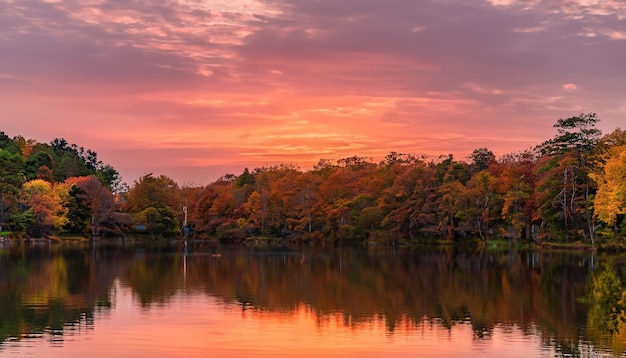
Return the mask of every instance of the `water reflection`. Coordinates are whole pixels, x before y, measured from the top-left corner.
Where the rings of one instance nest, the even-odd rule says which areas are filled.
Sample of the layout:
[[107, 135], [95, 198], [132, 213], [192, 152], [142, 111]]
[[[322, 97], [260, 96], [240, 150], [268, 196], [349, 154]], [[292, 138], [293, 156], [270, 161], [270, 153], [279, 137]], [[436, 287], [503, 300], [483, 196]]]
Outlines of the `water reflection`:
[[[258, 249], [210, 246], [198, 243], [185, 248], [181, 245], [139, 246], [104, 245], [88, 247], [60, 245], [16, 246], [2, 249], [0, 263], [0, 354], [20, 352], [25, 346], [46, 347], [37, 342], [48, 340], [50, 345], [61, 345], [64, 356], [71, 356], [67, 339], [88, 341], [92, 345], [101, 340], [153, 354], [156, 346], [182, 356], [200, 353], [203, 347], [221, 347], [220, 355], [253, 353], [259, 355], [290, 351], [294, 354], [340, 352], [363, 356], [382, 352], [404, 356], [419, 352], [426, 354], [480, 353], [486, 355], [523, 353], [537, 355], [589, 356], [600, 352], [621, 354], [621, 346], [605, 332], [590, 329], [588, 305], [582, 302], [592, 277], [599, 272], [596, 262], [622, 263], [622, 256], [605, 256], [590, 252], [522, 251], [489, 252], [482, 250], [435, 249], [407, 250], [379, 248], [336, 248]], [[115, 345], [101, 343], [109, 354]]]

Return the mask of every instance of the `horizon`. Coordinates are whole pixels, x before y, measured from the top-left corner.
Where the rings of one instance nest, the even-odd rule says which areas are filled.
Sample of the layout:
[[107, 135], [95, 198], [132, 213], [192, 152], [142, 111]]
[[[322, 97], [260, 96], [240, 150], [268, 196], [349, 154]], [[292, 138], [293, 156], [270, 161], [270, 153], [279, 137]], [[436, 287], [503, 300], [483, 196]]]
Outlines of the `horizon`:
[[188, 2], [175, 0], [166, 5], [149, 2], [120, 3], [107, 0], [92, 2], [51, 0], [15, 2], [0, 0], [0, 106], [1, 130], [11, 137], [18, 135], [46, 144], [56, 137], [95, 151], [101, 161], [114, 167], [129, 186], [147, 173], [168, 176], [180, 184], [206, 185], [226, 174], [284, 163], [311, 169], [321, 158], [335, 160], [353, 156], [372, 157], [376, 163], [392, 151], [435, 158], [450, 154], [462, 161], [475, 149], [485, 147], [498, 156], [523, 151], [554, 137], [556, 120], [591, 112], [597, 112], [604, 135], [619, 127], [626, 116], [626, 75], [622, 63], [626, 55], [626, 4], [618, 1], [529, 1], [515, 0], [388, 2], [377, 0], [307, 2], [282, 0], [270, 2], [250, 0]]

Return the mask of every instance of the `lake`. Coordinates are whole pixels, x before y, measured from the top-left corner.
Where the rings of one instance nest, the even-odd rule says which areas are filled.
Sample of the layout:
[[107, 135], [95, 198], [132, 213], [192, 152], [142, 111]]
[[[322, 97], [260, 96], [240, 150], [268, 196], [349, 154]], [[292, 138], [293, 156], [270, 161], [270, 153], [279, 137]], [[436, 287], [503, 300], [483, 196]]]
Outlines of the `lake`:
[[624, 255], [577, 251], [499, 249], [495, 250], [428, 247], [407, 249], [383, 247], [308, 247], [268, 248], [212, 245], [200, 242], [185, 244], [173, 241], [162, 245], [143, 245], [103, 242], [88, 244], [1, 244], [0, 249], [0, 357], [257, 357], [347, 357], [450, 357], [467, 356], [500, 357], [569, 357], [624, 356], [626, 337], [621, 331], [607, 331], [590, 308], [588, 289], [609, 266], [619, 271], [626, 260]]

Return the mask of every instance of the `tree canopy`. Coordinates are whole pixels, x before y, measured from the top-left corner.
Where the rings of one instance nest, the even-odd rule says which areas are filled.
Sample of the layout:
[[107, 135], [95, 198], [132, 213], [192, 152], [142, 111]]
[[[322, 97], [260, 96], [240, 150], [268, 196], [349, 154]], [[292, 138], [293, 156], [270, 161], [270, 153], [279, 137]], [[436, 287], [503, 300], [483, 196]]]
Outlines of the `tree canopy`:
[[37, 226], [43, 231], [60, 230], [97, 233], [101, 230], [120, 233], [133, 229], [156, 235], [179, 235], [185, 218], [197, 237], [236, 241], [252, 236], [273, 236], [293, 240], [372, 240], [391, 243], [401, 240], [419, 240], [437, 238], [451, 240], [505, 238], [538, 242], [582, 240], [593, 244], [597, 241], [623, 237], [626, 232], [626, 177], [626, 132], [618, 128], [603, 136], [597, 126], [599, 119], [594, 112], [557, 120], [555, 136], [532, 149], [497, 157], [486, 146], [475, 149], [466, 161], [458, 160], [451, 154], [432, 159], [422, 156], [391, 151], [380, 163], [357, 155], [336, 160], [322, 159], [310, 170], [302, 170], [291, 163], [244, 170], [240, 175], [226, 174], [211, 184], [201, 187], [183, 187], [167, 176], [146, 174], [133, 183], [125, 193], [118, 190], [124, 186], [114, 168], [101, 162], [95, 152], [57, 138], [47, 145], [18, 136], [11, 138], [0, 131], [0, 224], [18, 232]]

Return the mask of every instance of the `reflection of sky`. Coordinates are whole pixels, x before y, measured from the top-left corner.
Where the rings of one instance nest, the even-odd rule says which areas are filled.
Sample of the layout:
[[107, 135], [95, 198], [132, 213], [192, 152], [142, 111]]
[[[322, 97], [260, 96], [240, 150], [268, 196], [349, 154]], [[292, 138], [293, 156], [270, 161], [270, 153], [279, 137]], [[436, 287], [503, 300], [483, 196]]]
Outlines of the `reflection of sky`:
[[620, 0], [573, 0], [563, 1], [529, 0], [415, 1], [349, 0], [288, 0], [266, 1], [250, 0], [158, 1], [0, 0], [0, 122], [3, 132], [47, 142], [58, 136], [96, 151], [104, 161], [116, 167], [129, 184], [147, 172], [169, 175], [181, 183], [188, 180], [204, 184], [228, 172], [240, 173], [244, 166], [254, 167], [293, 161], [308, 169], [321, 158], [337, 159], [357, 155], [381, 159], [391, 151], [435, 156], [451, 153], [461, 160], [474, 149], [487, 146], [498, 155], [523, 150], [552, 137], [555, 120], [586, 112], [598, 112], [605, 133], [622, 124], [626, 110], [626, 71], [622, 70], [626, 51], [626, 4]]
[[497, 326], [490, 336], [480, 339], [476, 338], [469, 323], [455, 325], [449, 330], [428, 322], [415, 325], [406, 322], [399, 325], [392, 334], [388, 332], [383, 319], [373, 319], [364, 323], [353, 324], [345, 321], [341, 314], [319, 317], [304, 305], [292, 313], [243, 309], [238, 305], [225, 304], [203, 294], [180, 294], [164, 305], [155, 305], [143, 310], [133, 297], [131, 289], [115, 284], [115, 302], [112, 311], [103, 315], [97, 313], [93, 330], [66, 335], [61, 343], [57, 342], [53, 344], [45, 339], [8, 343], [0, 354], [15, 357], [28, 356], [60, 358], [85, 357], [93, 358], [116, 357], [152, 358], [157, 357], [227, 357], [250, 356], [317, 357], [321, 356], [354, 357], [397, 357], [422, 356], [453, 357], [475, 355], [486, 357], [523, 357], [554, 356], [554, 349], [542, 349], [539, 337], [535, 335], [526, 335], [514, 327]]

